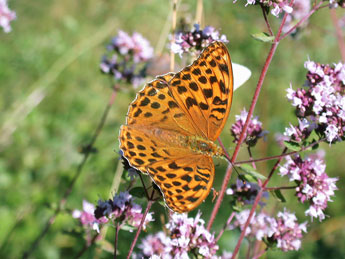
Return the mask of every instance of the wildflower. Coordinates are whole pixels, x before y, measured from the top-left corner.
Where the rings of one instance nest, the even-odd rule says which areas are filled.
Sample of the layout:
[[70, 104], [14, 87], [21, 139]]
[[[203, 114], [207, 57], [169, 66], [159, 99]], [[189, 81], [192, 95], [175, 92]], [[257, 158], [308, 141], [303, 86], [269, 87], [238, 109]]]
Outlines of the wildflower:
[[10, 22], [15, 19], [16, 19], [16, 13], [8, 8], [7, 0], [0, 0], [0, 27], [2, 27], [5, 33], [7, 33], [11, 31], [11, 29]]
[[[263, 131], [262, 127], [262, 123], [258, 120], [258, 117], [252, 118], [254, 117], [251, 117], [249, 123], [246, 134], [245, 135], [245, 141], [248, 146], [255, 146], [258, 140], [259, 139], [263, 137], [267, 134], [267, 131]], [[231, 130], [231, 134], [232, 134], [234, 138], [234, 142], [237, 143], [239, 139], [244, 125], [247, 117], [248, 113], [245, 109], [243, 109], [240, 115], [236, 115], [235, 118], [236, 118], [236, 122], [232, 125]]]
[[[287, 15], [285, 23], [283, 27], [283, 32], [286, 32], [310, 12], [311, 6], [311, 5], [309, 0], [295, 0], [293, 4], [293, 11]], [[306, 20], [297, 28], [299, 29], [307, 25], [308, 20]], [[292, 33], [296, 33], [296, 29], [295, 31]]]
[[284, 212], [278, 212], [277, 216], [274, 234], [270, 239], [277, 243], [277, 247], [284, 251], [284, 252], [292, 250], [299, 250], [301, 246], [302, 232], [307, 232], [306, 227], [307, 223], [298, 224], [296, 216], [293, 213], [289, 213], [284, 207]]
[[[294, 214], [290, 213], [284, 209], [284, 212], [278, 212], [278, 213], [276, 218], [268, 216], [266, 213], [262, 212], [257, 214], [255, 212], [249, 225], [246, 229], [245, 236], [256, 238], [257, 240], [264, 241], [269, 245], [275, 245], [283, 251], [295, 250], [299, 250], [301, 245], [302, 232], [306, 232], [306, 222], [298, 225], [296, 216]], [[238, 226], [242, 231], [249, 215], [249, 210], [245, 210], [240, 212], [235, 215], [236, 219], [234, 223], [229, 227], [232, 229]]]
[[99, 232], [99, 224], [104, 224], [108, 222], [108, 219], [105, 217], [101, 217], [97, 219], [94, 215], [95, 208], [94, 205], [84, 200], [83, 203], [83, 211], [78, 210], [74, 210], [72, 214], [73, 218], [77, 218], [80, 220], [81, 224], [87, 228], [91, 228], [96, 231]]
[[[134, 203], [131, 195], [127, 192], [120, 192], [118, 195], [116, 194], [113, 199], [110, 199], [106, 201], [99, 200], [95, 211], [94, 212], [96, 219], [104, 216], [110, 220], [118, 222], [120, 225], [127, 224], [134, 227], [138, 227], [139, 226], [143, 216], [142, 212], [141, 214], [142, 209], [139, 205]], [[148, 222], [153, 221], [152, 213], [147, 213], [143, 226], [144, 230]]]
[[[261, 4], [266, 7], [271, 8], [271, 14], [277, 17], [278, 17], [281, 12], [283, 11], [287, 13], [291, 13], [293, 11], [292, 7], [289, 6], [289, 1], [287, 0], [268, 0], [270, 1], [264, 0], [247, 0], [247, 2], [245, 6], [259, 4]], [[232, 1], [235, 3], [238, 1], [236, 0]]]
[[300, 127], [302, 122], [306, 127], [303, 126], [303, 132], [298, 132], [298, 128], [296, 126], [295, 128], [297, 132], [292, 133], [290, 129], [290, 133], [286, 132], [286, 134], [292, 136], [298, 141], [303, 140], [303, 137], [307, 137], [314, 129], [321, 139], [324, 138], [330, 143], [340, 141], [345, 138], [344, 134], [345, 126], [345, 65], [341, 63], [330, 65], [319, 64], [312, 61], [306, 61], [304, 67], [308, 70], [305, 88], [301, 88], [294, 91], [291, 87], [287, 90], [287, 97], [288, 99], [296, 109], [296, 113], [299, 119]]
[[308, 157], [304, 160], [299, 156], [292, 157], [286, 157], [286, 163], [280, 167], [280, 176], [288, 176], [290, 181], [294, 181], [297, 185], [296, 190], [296, 195], [301, 203], [308, 201], [310, 206], [305, 212], [306, 215], [313, 218], [317, 218], [321, 221], [325, 218], [324, 211], [326, 208], [329, 201], [332, 201], [330, 197], [334, 195], [334, 191], [338, 189], [334, 183], [339, 179], [335, 178], [330, 178], [325, 172], [326, 166], [321, 158]]
[[[226, 194], [228, 195], [232, 195], [232, 196], [235, 201], [240, 203], [244, 205], [253, 204], [256, 197], [260, 189], [260, 188], [256, 183], [246, 182], [245, 183], [241, 180], [237, 179], [235, 184], [226, 190]], [[268, 193], [264, 191], [263, 196], [264, 198], [268, 198]], [[260, 202], [260, 205], [262, 206], [265, 204], [262, 202]]]
[[215, 29], [215, 28], [211, 26], [207, 26], [202, 30], [200, 29], [200, 25], [196, 24], [194, 26], [194, 30], [190, 31], [186, 31], [178, 32], [175, 36], [175, 40], [170, 47], [173, 52], [179, 54], [181, 57], [183, 53], [188, 52], [195, 51], [199, 53], [206, 47], [210, 44], [215, 41], [221, 41], [227, 43], [228, 41], [225, 35], [220, 35], [220, 32]]
[[[263, 212], [262, 212], [258, 214], [254, 213], [254, 214], [249, 225], [246, 229], [245, 235], [248, 237], [253, 237], [257, 239], [258, 240], [263, 240], [263, 238], [270, 237], [272, 236], [275, 230], [276, 223], [274, 219]], [[230, 225], [230, 229], [235, 229], [233, 228], [239, 227], [243, 232], [244, 226], [249, 216], [250, 210], [243, 210], [243, 211], [236, 213], [235, 218], [236, 219], [233, 224]]]
[[112, 75], [118, 82], [125, 82], [131, 84], [135, 87], [141, 84], [146, 75], [147, 61], [153, 57], [153, 49], [147, 39], [145, 39], [141, 34], [134, 32], [131, 37], [125, 32], [119, 31], [117, 36], [112, 39], [111, 43], [107, 46], [108, 53], [103, 56], [100, 66], [101, 70], [103, 73]]
[[143, 256], [147, 256], [147, 257], [155, 255], [161, 256], [161, 258], [189, 258], [188, 253], [192, 251], [197, 255], [206, 258], [210, 258], [214, 257], [218, 248], [213, 234], [211, 234], [205, 229], [204, 224], [205, 222], [200, 218], [201, 214], [199, 212], [195, 218], [188, 218], [186, 214], [178, 214], [176, 213], [171, 216], [170, 222], [165, 225], [169, 233], [158, 232], [157, 234], [148, 236], [144, 239], [139, 247], [142, 249]]
[[171, 240], [169, 237], [168, 238], [164, 232], [159, 232], [154, 235], [150, 235], [146, 236], [146, 238], [142, 240], [142, 243], [138, 247], [142, 250], [142, 254], [146, 257], [157, 255], [162, 257], [165, 258], [173, 258], [170, 254], [172, 248], [171, 244]]

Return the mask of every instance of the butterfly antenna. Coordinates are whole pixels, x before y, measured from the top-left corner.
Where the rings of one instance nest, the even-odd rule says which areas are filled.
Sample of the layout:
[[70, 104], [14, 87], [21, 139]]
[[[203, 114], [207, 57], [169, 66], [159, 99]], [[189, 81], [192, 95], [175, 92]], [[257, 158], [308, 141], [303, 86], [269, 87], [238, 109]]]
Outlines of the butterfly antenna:
[[230, 159], [229, 160], [227, 156], [226, 158], [231, 165], [233, 169], [234, 169], [238, 176], [241, 180], [243, 183], [244, 185], [246, 182], [246, 181], [243, 176], [239, 173], [235, 166]]

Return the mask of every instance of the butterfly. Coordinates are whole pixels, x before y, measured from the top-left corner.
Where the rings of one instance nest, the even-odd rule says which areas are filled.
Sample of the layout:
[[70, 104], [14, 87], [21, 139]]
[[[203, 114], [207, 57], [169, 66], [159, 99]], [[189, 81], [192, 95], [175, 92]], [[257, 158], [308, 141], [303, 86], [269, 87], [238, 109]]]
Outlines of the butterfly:
[[205, 48], [198, 58], [189, 66], [176, 73], [170, 73], [157, 77], [152, 81], [146, 84], [142, 90], [137, 94], [135, 100], [130, 104], [127, 116], [126, 125], [121, 126], [119, 135], [120, 147], [124, 156], [131, 166], [150, 176], [155, 184], [160, 188], [166, 204], [171, 210], [181, 213], [190, 211], [197, 207], [208, 195], [213, 183], [215, 171], [212, 156], [221, 157], [225, 153], [214, 142], [219, 136], [225, 124], [230, 111], [233, 93], [233, 76], [230, 55], [225, 45], [221, 42], [214, 42]]

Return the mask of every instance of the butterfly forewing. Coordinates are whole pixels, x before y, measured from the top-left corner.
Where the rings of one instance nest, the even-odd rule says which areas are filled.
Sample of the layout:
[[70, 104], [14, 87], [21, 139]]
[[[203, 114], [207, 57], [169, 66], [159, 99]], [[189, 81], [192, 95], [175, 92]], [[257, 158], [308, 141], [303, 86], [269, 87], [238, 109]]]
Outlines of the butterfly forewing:
[[220, 134], [224, 126], [229, 113], [232, 101], [233, 87], [233, 80], [231, 62], [230, 57], [225, 45], [219, 42], [216, 42], [205, 49], [198, 59], [192, 65], [185, 68], [174, 76], [170, 82], [170, 88], [177, 102], [191, 120], [198, 126], [204, 137], [214, 141]]

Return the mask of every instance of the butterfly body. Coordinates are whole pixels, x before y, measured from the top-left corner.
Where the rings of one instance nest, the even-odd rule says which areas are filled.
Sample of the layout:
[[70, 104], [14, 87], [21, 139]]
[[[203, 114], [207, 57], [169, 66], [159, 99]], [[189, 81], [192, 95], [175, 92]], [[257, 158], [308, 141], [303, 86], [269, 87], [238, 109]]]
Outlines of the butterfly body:
[[213, 156], [223, 156], [223, 151], [214, 142], [220, 134], [224, 126], [229, 113], [232, 101], [233, 85], [233, 77], [230, 56], [224, 44], [220, 42], [214, 42], [208, 46], [194, 62], [176, 74], [171, 73], [161, 76], [150, 82], [137, 94], [136, 98], [130, 105], [127, 116], [126, 125], [121, 126], [119, 138], [121, 150], [131, 166], [150, 176], [160, 189], [168, 207], [176, 212], [186, 212], [194, 209], [207, 197], [213, 184], [214, 172]]

